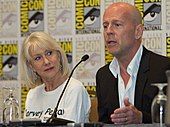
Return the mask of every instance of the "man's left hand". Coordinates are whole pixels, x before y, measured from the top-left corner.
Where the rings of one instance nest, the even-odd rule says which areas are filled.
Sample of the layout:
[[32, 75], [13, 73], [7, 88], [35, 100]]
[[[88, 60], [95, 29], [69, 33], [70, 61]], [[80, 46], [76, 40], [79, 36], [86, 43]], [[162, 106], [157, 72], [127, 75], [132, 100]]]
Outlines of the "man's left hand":
[[125, 107], [119, 108], [115, 110], [113, 114], [111, 114], [111, 121], [115, 123], [116, 124], [138, 124], [142, 123], [142, 112], [138, 110], [137, 109], [135, 106], [130, 103], [128, 98], [126, 98], [125, 97], [124, 102]]

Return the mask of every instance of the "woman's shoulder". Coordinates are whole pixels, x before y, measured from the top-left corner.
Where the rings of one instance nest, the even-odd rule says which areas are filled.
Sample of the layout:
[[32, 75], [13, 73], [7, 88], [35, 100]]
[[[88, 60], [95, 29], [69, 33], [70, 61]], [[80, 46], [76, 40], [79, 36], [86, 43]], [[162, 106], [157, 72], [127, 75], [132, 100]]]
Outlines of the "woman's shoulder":
[[84, 86], [82, 82], [72, 77], [69, 82], [68, 85], [70, 88], [77, 89], [84, 89]]
[[42, 92], [44, 89], [44, 84], [37, 86], [29, 90], [28, 94], [34, 94]]
[[82, 86], [82, 82], [79, 80], [75, 78], [71, 77], [70, 82], [75, 82], [73, 83], [81, 84]]
[[82, 97], [83, 96], [88, 98], [88, 96], [89, 98], [88, 93], [85, 87], [82, 82], [74, 78], [71, 78], [69, 83], [68, 86], [67, 93], [70, 97], [72, 95]]

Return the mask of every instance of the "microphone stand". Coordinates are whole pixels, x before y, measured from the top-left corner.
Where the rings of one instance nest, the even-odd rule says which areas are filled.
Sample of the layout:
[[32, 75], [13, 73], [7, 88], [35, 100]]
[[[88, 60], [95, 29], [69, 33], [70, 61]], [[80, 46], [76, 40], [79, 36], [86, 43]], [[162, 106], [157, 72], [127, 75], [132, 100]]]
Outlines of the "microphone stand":
[[81, 62], [85, 61], [90, 57], [88, 55], [84, 55], [81, 60], [81, 61], [78, 62], [71, 72], [66, 83], [66, 85], [65, 85], [63, 90], [60, 96], [56, 106], [53, 113], [49, 119], [48, 119], [46, 123], [51, 123], [57, 125], [66, 125], [68, 123], [74, 123], [74, 121], [64, 119], [60, 118], [57, 118], [57, 112], [59, 104], [64, 93], [72, 76], [74, 71]]

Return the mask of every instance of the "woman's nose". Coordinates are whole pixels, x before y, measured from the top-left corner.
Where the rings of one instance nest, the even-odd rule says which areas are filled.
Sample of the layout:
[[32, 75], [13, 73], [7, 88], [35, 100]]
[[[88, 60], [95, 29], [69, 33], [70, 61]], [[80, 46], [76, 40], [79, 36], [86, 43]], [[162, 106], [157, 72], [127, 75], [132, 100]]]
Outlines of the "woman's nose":
[[49, 64], [50, 63], [49, 59], [45, 56], [43, 57], [44, 61], [45, 64]]

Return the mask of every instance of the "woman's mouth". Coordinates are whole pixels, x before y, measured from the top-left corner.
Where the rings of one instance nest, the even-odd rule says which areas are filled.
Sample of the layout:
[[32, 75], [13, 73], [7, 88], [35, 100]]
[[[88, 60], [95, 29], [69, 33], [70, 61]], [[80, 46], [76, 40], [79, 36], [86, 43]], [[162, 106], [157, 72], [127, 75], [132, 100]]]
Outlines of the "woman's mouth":
[[44, 70], [45, 71], [49, 71], [53, 69], [53, 67], [51, 67]]

